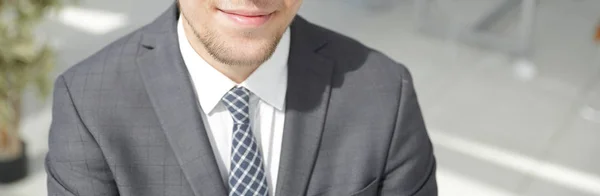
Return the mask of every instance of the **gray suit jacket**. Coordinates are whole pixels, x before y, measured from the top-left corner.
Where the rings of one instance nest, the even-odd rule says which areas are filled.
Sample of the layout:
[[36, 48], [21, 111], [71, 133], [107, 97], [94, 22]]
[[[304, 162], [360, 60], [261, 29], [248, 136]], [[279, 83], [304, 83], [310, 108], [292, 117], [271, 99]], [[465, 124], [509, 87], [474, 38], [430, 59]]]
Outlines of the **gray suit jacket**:
[[[48, 192], [50, 196], [118, 195], [127, 196], [227, 196], [227, 187], [223, 182], [200, 115], [201, 110], [178, 48], [176, 25], [179, 10], [173, 6], [153, 22], [113, 43], [65, 72], [56, 80], [53, 103], [53, 114], [46, 165], [48, 176]], [[410, 74], [406, 68], [382, 54], [351, 39], [312, 24], [297, 16], [291, 26], [291, 45], [283, 143], [276, 194], [283, 196], [342, 196], [346, 195], [363, 196], [385, 195], [390, 196], [428, 196], [437, 195], [435, 175], [436, 165], [431, 144], [424, 124]]]

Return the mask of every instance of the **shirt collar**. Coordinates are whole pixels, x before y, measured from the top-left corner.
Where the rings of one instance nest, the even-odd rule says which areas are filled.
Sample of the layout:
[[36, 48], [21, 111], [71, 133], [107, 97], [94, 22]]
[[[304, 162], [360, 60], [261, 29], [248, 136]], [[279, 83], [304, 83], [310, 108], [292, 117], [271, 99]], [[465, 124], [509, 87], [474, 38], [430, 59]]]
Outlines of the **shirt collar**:
[[238, 85], [246, 88], [263, 101], [280, 111], [284, 109], [287, 86], [287, 74], [288, 69], [287, 64], [290, 47], [290, 32], [289, 27], [284, 33], [271, 58], [261, 65], [241, 84], [237, 84], [207, 63], [201, 56], [196, 53], [187, 39], [183, 26], [182, 17], [179, 17], [177, 28], [178, 37], [181, 54], [190, 74], [198, 95], [199, 103], [206, 114], [210, 114], [220, 102], [222, 97], [232, 88]]

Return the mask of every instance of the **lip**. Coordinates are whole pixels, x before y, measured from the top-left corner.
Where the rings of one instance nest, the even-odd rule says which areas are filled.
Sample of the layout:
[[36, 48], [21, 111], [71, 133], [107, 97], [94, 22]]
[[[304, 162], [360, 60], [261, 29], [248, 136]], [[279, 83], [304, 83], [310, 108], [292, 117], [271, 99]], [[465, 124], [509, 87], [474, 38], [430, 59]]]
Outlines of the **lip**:
[[219, 15], [223, 16], [223, 18], [228, 20], [232, 22], [238, 26], [247, 27], [258, 27], [266, 23], [272, 16], [273, 12], [264, 11], [256, 10], [226, 10], [218, 9]]
[[254, 17], [270, 15], [272, 12], [256, 10], [227, 10], [219, 9], [219, 11], [229, 14], [238, 15], [248, 17]]

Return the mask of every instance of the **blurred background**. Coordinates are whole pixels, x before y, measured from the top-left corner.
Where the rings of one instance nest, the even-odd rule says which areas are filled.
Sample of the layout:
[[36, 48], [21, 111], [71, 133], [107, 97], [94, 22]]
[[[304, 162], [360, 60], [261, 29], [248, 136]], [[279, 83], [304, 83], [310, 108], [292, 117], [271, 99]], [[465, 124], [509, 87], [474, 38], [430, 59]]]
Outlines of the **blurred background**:
[[[413, 73], [418, 94], [438, 161], [438, 181], [441, 196], [600, 196], [600, 42], [595, 41], [600, 23], [600, 0], [305, 0], [299, 14], [311, 21], [354, 38], [369, 46], [381, 51], [407, 66]], [[80, 0], [44, 17], [35, 32], [35, 38], [41, 42], [46, 41], [54, 48], [56, 65], [46, 73], [50, 84], [64, 70], [120, 37], [151, 21], [171, 4], [173, 0]], [[0, 196], [35, 196], [46, 195], [46, 178], [43, 161], [47, 148], [48, 129], [51, 121], [51, 96], [39, 102], [35, 88], [26, 88], [21, 100], [19, 137], [28, 144], [25, 150], [29, 172], [26, 177], [15, 182], [0, 184]], [[10, 77], [1, 72], [0, 77]]]

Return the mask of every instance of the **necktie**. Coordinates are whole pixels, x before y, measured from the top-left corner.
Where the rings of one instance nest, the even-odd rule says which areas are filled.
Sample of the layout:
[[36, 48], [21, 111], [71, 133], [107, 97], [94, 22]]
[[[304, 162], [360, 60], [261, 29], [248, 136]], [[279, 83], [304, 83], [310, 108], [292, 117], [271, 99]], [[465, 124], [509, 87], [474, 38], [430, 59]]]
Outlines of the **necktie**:
[[249, 114], [249, 99], [250, 93], [245, 87], [234, 87], [223, 96], [222, 100], [232, 116], [234, 122], [232, 138], [232, 145], [230, 171], [228, 179], [229, 187], [229, 196], [268, 196], [268, 187], [263, 165], [263, 160], [256, 141], [251, 130]]

